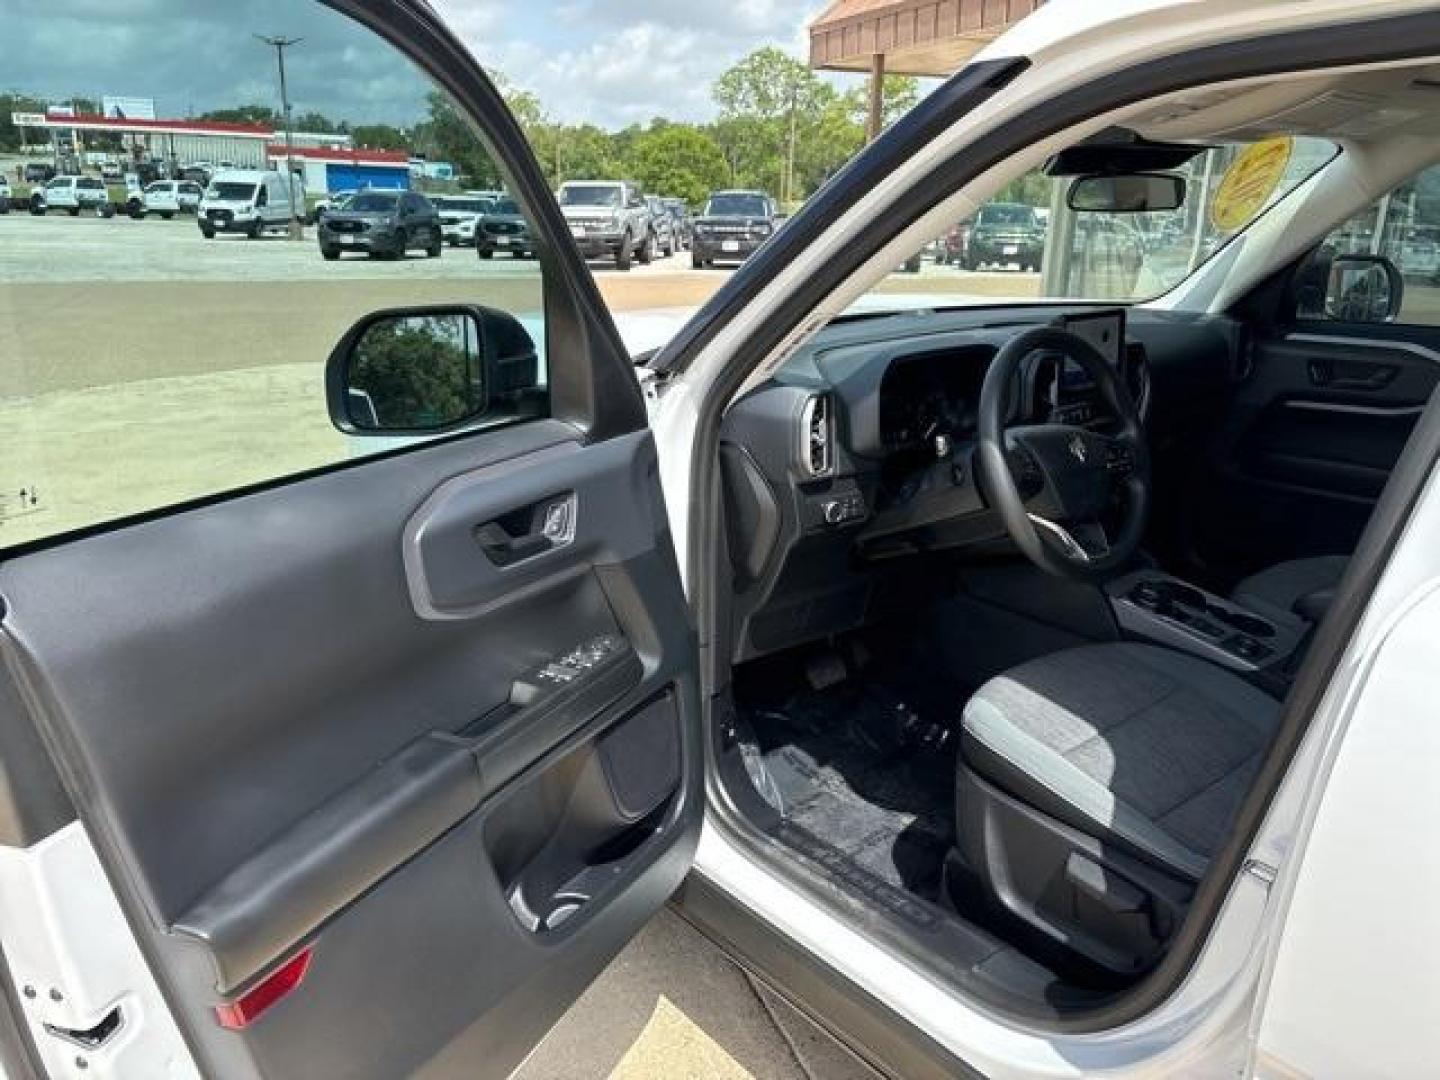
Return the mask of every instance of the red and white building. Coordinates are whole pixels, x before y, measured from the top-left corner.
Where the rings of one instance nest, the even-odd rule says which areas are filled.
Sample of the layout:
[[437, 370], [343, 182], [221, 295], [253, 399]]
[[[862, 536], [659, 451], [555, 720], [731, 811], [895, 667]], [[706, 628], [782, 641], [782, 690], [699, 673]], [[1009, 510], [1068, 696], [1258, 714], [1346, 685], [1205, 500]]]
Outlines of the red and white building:
[[131, 160], [165, 161], [181, 167], [195, 162], [226, 163], [239, 168], [264, 168], [266, 160], [266, 149], [276, 134], [269, 126], [215, 121], [146, 119], [83, 114], [67, 115], [52, 112], [34, 119], [41, 122], [32, 126], [63, 133], [73, 132], [78, 151], [89, 134], [119, 134]]

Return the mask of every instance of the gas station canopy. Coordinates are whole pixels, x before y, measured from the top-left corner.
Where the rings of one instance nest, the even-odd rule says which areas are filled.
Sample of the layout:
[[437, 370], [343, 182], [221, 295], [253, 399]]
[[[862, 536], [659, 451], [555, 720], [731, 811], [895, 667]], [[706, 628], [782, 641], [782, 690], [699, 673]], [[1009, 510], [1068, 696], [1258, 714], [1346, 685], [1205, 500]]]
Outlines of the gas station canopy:
[[984, 46], [1041, 6], [1045, 0], [837, 0], [810, 26], [811, 68], [827, 70], [887, 73], [942, 77], [953, 74]]

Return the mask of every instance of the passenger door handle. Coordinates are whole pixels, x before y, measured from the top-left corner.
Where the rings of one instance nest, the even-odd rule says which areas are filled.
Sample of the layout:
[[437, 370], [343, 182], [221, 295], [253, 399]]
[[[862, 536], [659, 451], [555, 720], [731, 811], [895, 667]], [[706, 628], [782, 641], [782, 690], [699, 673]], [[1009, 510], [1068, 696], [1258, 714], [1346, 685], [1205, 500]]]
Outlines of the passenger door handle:
[[497, 567], [509, 567], [565, 546], [574, 539], [576, 500], [572, 492], [542, 500], [477, 526], [474, 531], [475, 539], [490, 562]]

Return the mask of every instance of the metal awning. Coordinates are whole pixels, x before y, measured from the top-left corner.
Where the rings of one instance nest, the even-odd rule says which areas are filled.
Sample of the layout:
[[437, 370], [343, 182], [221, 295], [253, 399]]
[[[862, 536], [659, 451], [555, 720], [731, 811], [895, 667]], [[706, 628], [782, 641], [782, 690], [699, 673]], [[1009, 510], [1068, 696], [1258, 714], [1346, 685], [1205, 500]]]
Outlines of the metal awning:
[[810, 26], [811, 68], [828, 70], [871, 72], [877, 70], [876, 56], [883, 56], [883, 72], [925, 76], [947, 76], [958, 70], [984, 46], [1042, 5], [1045, 0], [837, 0]]

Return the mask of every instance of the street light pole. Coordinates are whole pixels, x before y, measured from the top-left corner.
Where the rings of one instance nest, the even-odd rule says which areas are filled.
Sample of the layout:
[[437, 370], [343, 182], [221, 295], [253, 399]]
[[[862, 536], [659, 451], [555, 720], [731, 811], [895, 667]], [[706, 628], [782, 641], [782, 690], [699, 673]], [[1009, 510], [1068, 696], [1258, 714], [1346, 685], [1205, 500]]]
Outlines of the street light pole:
[[279, 75], [283, 120], [285, 127], [286, 161], [286, 190], [288, 195], [290, 211], [289, 235], [292, 240], [303, 240], [303, 227], [297, 213], [294, 189], [293, 145], [291, 108], [288, 96], [284, 52], [286, 48], [299, 44], [305, 39], [264, 36], [256, 33], [256, 38], [276, 50]]

